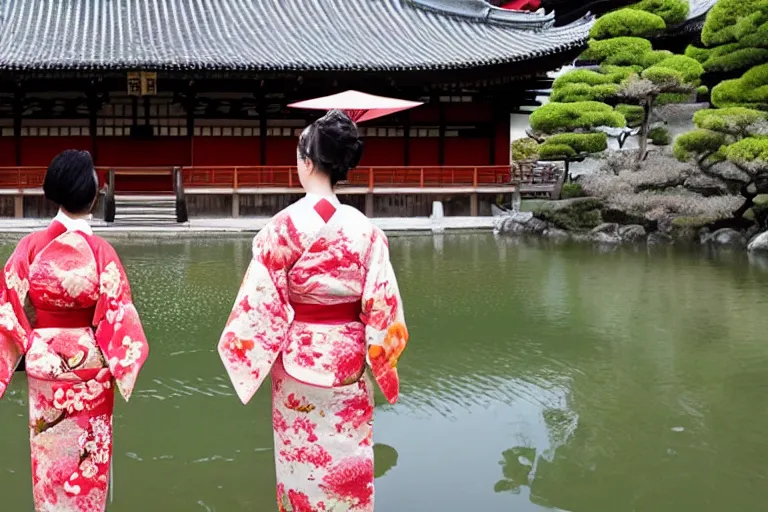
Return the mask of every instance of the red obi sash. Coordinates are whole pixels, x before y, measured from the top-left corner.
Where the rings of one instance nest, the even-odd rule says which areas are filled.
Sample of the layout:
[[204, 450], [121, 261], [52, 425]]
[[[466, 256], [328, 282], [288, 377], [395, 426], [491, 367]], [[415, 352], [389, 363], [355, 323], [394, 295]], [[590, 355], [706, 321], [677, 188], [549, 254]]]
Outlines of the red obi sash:
[[337, 325], [349, 323], [359, 322], [362, 311], [362, 306], [360, 301], [342, 303], [330, 305], [298, 303], [290, 303], [295, 313], [294, 320], [296, 322], [332, 325]]
[[35, 329], [54, 328], [81, 328], [92, 327], [94, 312], [90, 307], [89, 309], [61, 309], [57, 310], [37, 309], [35, 311], [36, 316]]

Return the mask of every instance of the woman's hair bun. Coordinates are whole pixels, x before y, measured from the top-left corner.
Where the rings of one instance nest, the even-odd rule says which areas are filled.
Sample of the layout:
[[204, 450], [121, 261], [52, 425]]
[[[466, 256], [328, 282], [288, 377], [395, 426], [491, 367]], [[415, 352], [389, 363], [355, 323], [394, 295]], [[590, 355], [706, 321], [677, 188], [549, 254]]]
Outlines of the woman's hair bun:
[[299, 152], [305, 158], [309, 158], [321, 170], [329, 175], [332, 185], [345, 180], [349, 171], [357, 166], [362, 156], [364, 144], [361, 138], [356, 124], [343, 112], [339, 110], [332, 110], [313, 123], [300, 139], [299, 144]]

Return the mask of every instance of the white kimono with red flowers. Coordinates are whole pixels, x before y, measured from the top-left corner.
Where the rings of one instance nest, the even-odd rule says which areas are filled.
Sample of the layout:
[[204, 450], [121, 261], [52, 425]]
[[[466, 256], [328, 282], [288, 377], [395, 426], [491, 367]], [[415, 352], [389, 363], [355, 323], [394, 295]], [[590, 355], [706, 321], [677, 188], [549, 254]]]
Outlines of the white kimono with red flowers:
[[253, 258], [218, 346], [219, 353], [240, 399], [247, 404], [271, 370], [278, 509], [283, 512], [373, 511], [373, 469], [372, 424], [374, 406], [372, 380], [364, 370], [368, 367], [390, 404], [398, 399], [399, 383], [396, 365], [408, 338], [398, 286], [389, 259], [387, 237], [354, 207], [341, 205], [335, 197], [321, 198], [310, 194], [276, 216], [253, 240]]
[[106, 506], [112, 448], [112, 417], [115, 384], [126, 400], [130, 397], [139, 371], [148, 355], [148, 345], [137, 313], [132, 303], [129, 285], [117, 254], [109, 244], [93, 234], [86, 220], [74, 220], [59, 214], [46, 230], [29, 235], [21, 241], [8, 261], [0, 279], [0, 398], [24, 355], [29, 388], [29, 419], [34, 502], [36, 512], [103, 512]]

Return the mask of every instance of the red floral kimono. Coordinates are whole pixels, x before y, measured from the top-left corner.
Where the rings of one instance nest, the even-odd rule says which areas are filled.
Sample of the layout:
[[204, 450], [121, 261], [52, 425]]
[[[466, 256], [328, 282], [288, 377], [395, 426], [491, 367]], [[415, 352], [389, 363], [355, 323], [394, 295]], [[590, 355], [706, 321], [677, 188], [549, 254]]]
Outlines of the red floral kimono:
[[277, 215], [253, 240], [253, 258], [218, 346], [219, 353], [240, 399], [246, 404], [272, 370], [273, 419], [277, 483], [278, 510], [288, 512], [340, 511], [373, 511], [374, 491], [372, 424], [374, 406], [372, 380], [364, 370], [368, 367], [390, 404], [398, 399], [399, 383], [396, 364], [408, 340], [399, 291], [389, 259], [387, 237], [355, 208], [341, 205], [335, 197], [325, 198], [309, 195]]
[[46, 230], [29, 235], [22, 240], [6, 264], [0, 283], [0, 394], [1, 398], [20, 360], [24, 354], [29, 386], [30, 439], [35, 512], [98, 512], [105, 511], [112, 451], [112, 417], [115, 383], [126, 400], [130, 397], [138, 374], [148, 354], [148, 345], [131, 296], [127, 279], [117, 255], [109, 244], [92, 233], [86, 220], [73, 220], [60, 213]]

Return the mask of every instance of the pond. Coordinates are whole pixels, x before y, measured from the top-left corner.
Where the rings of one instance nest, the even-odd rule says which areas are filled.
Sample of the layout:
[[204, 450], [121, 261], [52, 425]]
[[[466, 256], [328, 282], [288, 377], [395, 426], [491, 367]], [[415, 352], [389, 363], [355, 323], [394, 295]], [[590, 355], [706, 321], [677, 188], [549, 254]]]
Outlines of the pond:
[[[768, 499], [768, 314], [768, 270], [739, 253], [715, 255], [677, 249], [600, 251], [588, 246], [549, 247], [481, 234], [391, 237], [392, 256], [400, 281], [413, 341], [401, 362], [402, 400], [393, 407], [376, 398], [377, 512], [441, 511], [707, 512], [763, 510]], [[248, 262], [250, 241], [244, 238], [115, 243], [128, 271], [153, 351], [130, 404], [118, 400], [115, 421], [115, 500], [109, 511], [275, 511], [272, 442], [268, 386], [245, 408], [235, 397], [214, 348]], [[23, 374], [18, 374], [0, 408], [0, 490], [3, 511], [32, 511], [27, 435], [26, 386]], [[13, 245], [0, 245], [3, 262]]]

